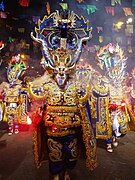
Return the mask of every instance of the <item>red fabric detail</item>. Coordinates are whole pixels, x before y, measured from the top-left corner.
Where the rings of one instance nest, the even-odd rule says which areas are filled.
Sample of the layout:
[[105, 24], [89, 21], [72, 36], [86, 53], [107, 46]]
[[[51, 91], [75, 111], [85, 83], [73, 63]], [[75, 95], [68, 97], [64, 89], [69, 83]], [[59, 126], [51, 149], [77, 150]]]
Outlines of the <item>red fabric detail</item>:
[[52, 125], [51, 128], [52, 132], [55, 130], [56, 126], [54, 125]]
[[121, 103], [125, 103], [125, 100], [122, 100]]
[[34, 114], [34, 117], [32, 119], [33, 126], [36, 126], [41, 122], [42, 118], [42, 110], [41, 113], [39, 113], [37, 112], [35, 116]]
[[19, 3], [21, 6], [28, 7], [29, 5], [30, 0], [19, 0]]
[[2, 100], [2, 95], [0, 93], [0, 100]]
[[117, 104], [109, 104], [109, 108], [108, 106], [109, 110], [114, 111], [118, 108]]
[[19, 106], [21, 103], [20, 99], [18, 102]]
[[120, 109], [125, 112], [125, 106], [121, 106], [121, 108]]
[[2, 41], [0, 41], [0, 46], [2, 46]]

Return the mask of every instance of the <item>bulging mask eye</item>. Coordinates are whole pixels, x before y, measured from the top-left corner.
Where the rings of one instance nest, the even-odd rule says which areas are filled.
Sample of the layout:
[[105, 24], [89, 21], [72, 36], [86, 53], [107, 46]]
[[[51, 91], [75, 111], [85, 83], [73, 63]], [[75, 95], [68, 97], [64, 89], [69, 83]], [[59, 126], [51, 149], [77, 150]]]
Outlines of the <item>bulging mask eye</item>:
[[58, 74], [59, 70], [58, 68], [55, 68], [54, 71], [55, 74]]
[[70, 62], [70, 58], [68, 57], [66, 60], [66, 64], [68, 64]]
[[57, 56], [54, 55], [53, 58], [54, 61], [57, 61]]

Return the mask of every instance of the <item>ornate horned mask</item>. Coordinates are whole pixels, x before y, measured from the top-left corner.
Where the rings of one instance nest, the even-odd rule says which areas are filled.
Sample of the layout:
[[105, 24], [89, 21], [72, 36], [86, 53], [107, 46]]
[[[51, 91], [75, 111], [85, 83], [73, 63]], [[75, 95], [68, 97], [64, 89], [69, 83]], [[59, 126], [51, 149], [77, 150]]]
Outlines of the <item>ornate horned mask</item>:
[[[40, 19], [38, 22], [38, 28], [35, 28], [35, 30], [36, 36], [34, 36], [32, 32], [31, 35], [32, 39], [42, 44], [42, 51], [43, 57], [41, 63], [50, 75], [51, 76], [56, 80], [57, 84], [61, 87], [65, 84], [67, 79], [73, 74], [76, 64], [78, 61], [80, 57], [82, 48], [82, 42], [87, 40], [91, 38], [92, 36], [91, 32], [92, 28], [88, 29], [88, 21], [85, 21], [83, 17], [79, 17], [79, 16], [72, 12], [68, 12], [65, 16], [64, 14], [59, 14], [59, 11], [52, 13], [49, 17], [45, 16], [42, 21]], [[79, 33], [81, 30], [81, 36]]]

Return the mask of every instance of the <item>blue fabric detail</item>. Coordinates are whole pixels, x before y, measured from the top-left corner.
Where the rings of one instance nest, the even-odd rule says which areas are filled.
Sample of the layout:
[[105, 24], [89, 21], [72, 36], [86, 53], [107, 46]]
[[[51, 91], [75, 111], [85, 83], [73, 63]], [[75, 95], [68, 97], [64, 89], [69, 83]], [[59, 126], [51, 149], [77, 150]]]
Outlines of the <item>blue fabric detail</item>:
[[58, 174], [68, 168], [69, 169], [73, 169], [75, 167], [77, 160], [72, 157], [72, 150], [73, 149], [69, 148], [69, 144], [74, 140], [75, 137], [76, 139], [76, 135], [74, 133], [73, 135], [69, 135], [62, 137], [50, 137], [56, 141], [60, 142], [63, 146], [62, 152], [63, 154], [63, 160], [58, 162], [51, 162], [53, 161], [49, 160], [49, 169], [51, 174]]
[[87, 108], [88, 116], [93, 130], [92, 121], [91, 113], [89, 101], [87, 101], [86, 106], [86, 110]]
[[112, 137], [110, 138], [106, 140], [104, 140], [108, 143], [112, 143]]

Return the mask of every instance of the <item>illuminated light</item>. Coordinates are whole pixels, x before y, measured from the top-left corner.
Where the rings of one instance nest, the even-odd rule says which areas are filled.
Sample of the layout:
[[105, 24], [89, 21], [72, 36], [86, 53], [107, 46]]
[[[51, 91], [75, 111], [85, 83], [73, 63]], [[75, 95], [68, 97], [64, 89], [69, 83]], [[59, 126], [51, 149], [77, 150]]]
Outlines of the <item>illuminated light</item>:
[[123, 22], [118, 22], [117, 25], [119, 26], [121, 26], [125, 23]]
[[33, 65], [31, 68], [34, 69]]
[[128, 18], [127, 23], [132, 23], [133, 22], [133, 18]]
[[80, 59], [81, 62], [83, 62], [83, 59]]
[[115, 25], [118, 29], [122, 29], [121, 28], [124, 23], [125, 22], [120, 21], [116, 24]]
[[30, 124], [28, 125], [32, 124], [32, 122], [29, 116], [27, 116], [27, 124]]
[[37, 73], [39, 73], [38, 70]]
[[24, 53], [23, 55], [22, 53], [21, 58], [24, 59], [25, 57]]

